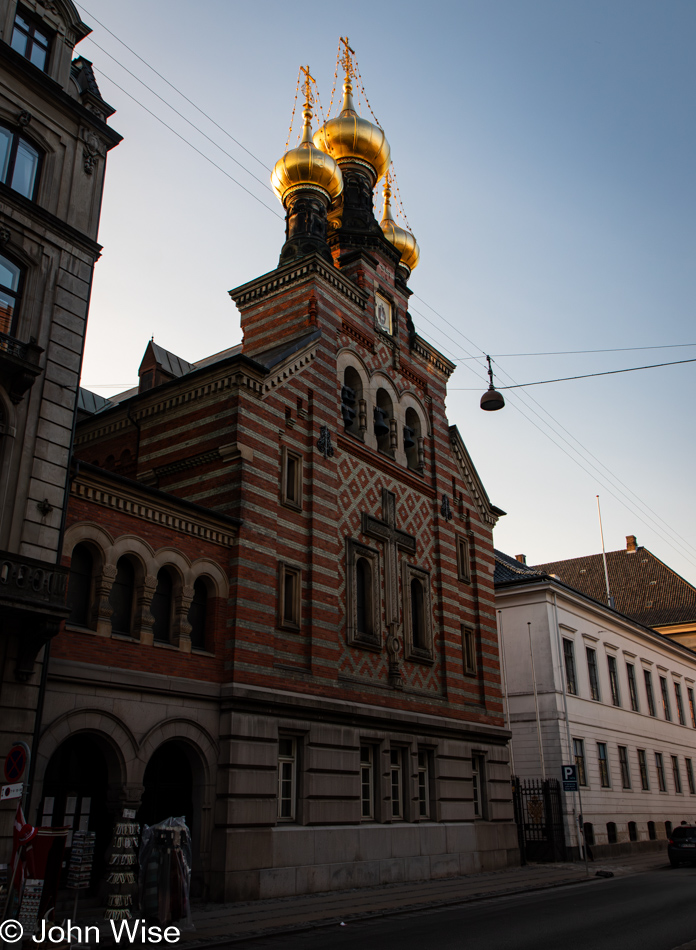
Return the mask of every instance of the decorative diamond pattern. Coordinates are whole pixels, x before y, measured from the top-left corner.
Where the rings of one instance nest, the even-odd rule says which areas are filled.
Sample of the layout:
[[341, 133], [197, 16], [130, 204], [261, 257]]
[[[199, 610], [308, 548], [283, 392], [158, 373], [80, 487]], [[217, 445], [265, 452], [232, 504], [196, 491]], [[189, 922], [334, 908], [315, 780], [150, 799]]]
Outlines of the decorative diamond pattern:
[[[412, 562], [427, 570], [433, 571], [434, 559], [433, 507], [430, 500], [346, 454], [342, 453], [340, 472], [344, 485], [339, 496], [343, 512], [339, 530], [341, 534], [355, 537], [372, 546], [381, 547], [380, 543], [361, 536], [361, 512], [364, 511], [382, 519], [381, 494], [383, 487], [396, 494], [397, 527], [417, 538], [417, 553]], [[385, 650], [379, 654], [348, 646], [342, 635], [340, 670], [345, 673], [384, 684], [388, 677], [388, 658]], [[439, 659], [432, 667], [406, 661], [402, 661], [402, 675], [405, 683], [415, 688], [438, 691]], [[345, 572], [341, 564], [339, 596], [345, 608]], [[439, 656], [439, 630], [434, 610], [435, 657]], [[384, 610], [384, 575], [381, 579], [383, 636], [386, 637]], [[401, 577], [399, 572], [399, 605], [402, 613]], [[399, 551], [399, 560], [406, 556]], [[398, 634], [403, 638], [403, 631], [401, 627]]]

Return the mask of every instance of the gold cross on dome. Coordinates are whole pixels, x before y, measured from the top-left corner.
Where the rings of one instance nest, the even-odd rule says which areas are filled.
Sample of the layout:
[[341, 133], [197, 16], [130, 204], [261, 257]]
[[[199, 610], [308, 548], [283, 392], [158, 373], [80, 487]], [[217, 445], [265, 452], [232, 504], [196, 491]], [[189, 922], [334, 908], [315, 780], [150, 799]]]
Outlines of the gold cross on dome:
[[355, 51], [350, 47], [348, 37], [340, 37], [340, 43], [342, 43], [344, 47], [343, 57], [342, 55], [341, 63], [344, 68], [347, 77], [351, 77], [353, 71], [351, 55], [355, 55]]
[[311, 75], [309, 65], [305, 66], [301, 66], [300, 71], [305, 74], [305, 79], [303, 85], [304, 87], [306, 103], [310, 104], [311, 98], [311, 83], [317, 81]]

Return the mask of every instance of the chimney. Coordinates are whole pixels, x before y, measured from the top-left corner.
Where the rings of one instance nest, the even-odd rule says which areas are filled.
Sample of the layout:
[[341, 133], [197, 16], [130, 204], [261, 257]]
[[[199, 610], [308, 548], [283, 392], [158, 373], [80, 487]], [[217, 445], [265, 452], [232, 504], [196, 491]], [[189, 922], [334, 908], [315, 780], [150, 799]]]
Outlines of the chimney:
[[515, 557], [516, 560], [521, 563], [526, 565], [526, 555], [524, 554], [517, 554]]
[[626, 536], [626, 549], [627, 553], [634, 553], [637, 548], [637, 543], [635, 535]]

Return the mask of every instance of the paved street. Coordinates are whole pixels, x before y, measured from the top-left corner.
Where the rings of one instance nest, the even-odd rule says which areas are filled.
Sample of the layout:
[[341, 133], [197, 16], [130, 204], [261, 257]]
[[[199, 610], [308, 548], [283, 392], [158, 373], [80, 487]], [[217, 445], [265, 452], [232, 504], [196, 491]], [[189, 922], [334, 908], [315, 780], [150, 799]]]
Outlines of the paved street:
[[243, 945], [251, 950], [354, 950], [431, 950], [578, 950], [671, 950], [693, 940], [696, 935], [696, 869], [686, 867], [675, 870], [666, 867], [641, 874], [587, 882], [557, 889], [486, 900], [454, 908], [419, 910], [393, 917], [350, 921], [343, 927], [337, 924], [308, 933], [277, 935], [251, 940]]

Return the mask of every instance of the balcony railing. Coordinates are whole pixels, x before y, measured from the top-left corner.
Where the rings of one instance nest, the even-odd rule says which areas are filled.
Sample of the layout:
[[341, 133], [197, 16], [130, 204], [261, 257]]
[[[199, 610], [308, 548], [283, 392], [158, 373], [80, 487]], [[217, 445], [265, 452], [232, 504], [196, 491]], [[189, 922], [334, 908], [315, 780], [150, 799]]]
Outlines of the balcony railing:
[[0, 551], [0, 604], [26, 609], [39, 608], [44, 610], [65, 609], [65, 598], [69, 568], [6, 552]]
[[11, 400], [15, 404], [21, 402], [27, 390], [31, 388], [35, 379], [41, 371], [39, 360], [43, 350], [33, 339], [28, 343], [19, 340], [5, 333], [0, 332], [0, 375], [8, 387]]

